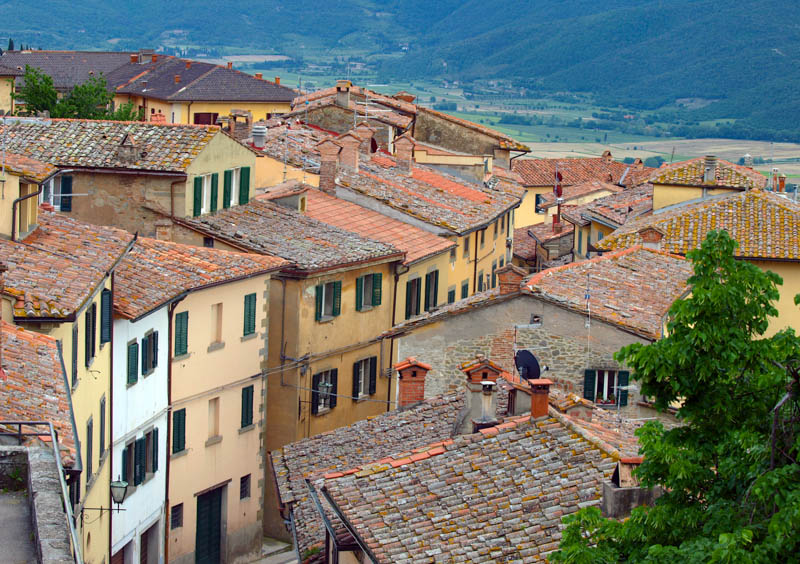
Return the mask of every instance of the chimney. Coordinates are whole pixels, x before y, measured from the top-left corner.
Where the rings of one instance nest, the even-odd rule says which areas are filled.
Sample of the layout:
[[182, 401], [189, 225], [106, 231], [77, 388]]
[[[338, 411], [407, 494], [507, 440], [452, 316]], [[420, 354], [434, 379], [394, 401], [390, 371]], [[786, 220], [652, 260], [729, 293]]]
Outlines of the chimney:
[[395, 149], [395, 156], [398, 169], [410, 175], [410, 172], [412, 167], [413, 151], [415, 144], [415, 140], [409, 134], [404, 134], [395, 139], [394, 143]]
[[528, 275], [525, 271], [509, 262], [509, 263], [501, 268], [497, 269], [496, 274], [499, 281], [500, 295], [506, 295], [519, 292], [522, 281]]
[[354, 172], [358, 172], [359, 168], [359, 148], [363, 141], [356, 133], [350, 131], [337, 137], [337, 141], [342, 148], [339, 158], [339, 163], [343, 168], [348, 169]]
[[179, 74], [175, 74], [177, 75], [174, 75], [174, 80], [175, 84], [177, 84], [181, 82], [181, 78]]
[[642, 487], [634, 474], [634, 470], [643, 462], [643, 457], [621, 457], [610, 481], [603, 482], [603, 495], [601, 503], [601, 512], [604, 517], [619, 519], [629, 516], [634, 508], [643, 505], [652, 506], [657, 498], [663, 494], [661, 487], [647, 488]]
[[163, 219], [156, 220], [155, 225], [155, 237], [157, 240], [170, 241], [172, 240], [172, 221], [165, 218]]
[[138, 54], [130, 54], [130, 63], [134, 64], [138, 63]]
[[745, 166], [749, 168], [753, 168], [753, 158], [750, 154], [746, 154], [743, 156], [744, 166]]
[[479, 352], [473, 360], [458, 366], [466, 374], [466, 404], [467, 414], [460, 428], [461, 433], [473, 433], [485, 428], [497, 425], [496, 413], [497, 403], [497, 378], [502, 372], [502, 368], [489, 360]]
[[785, 192], [786, 175], [782, 172], [778, 178], [778, 191], [781, 192]]
[[605, 150], [602, 154], [602, 158], [608, 163], [611, 163], [613, 159], [612, 156], [611, 152], [609, 150]]
[[233, 62], [229, 61], [227, 63], [227, 69], [230, 70], [233, 68]]
[[659, 250], [662, 248], [662, 243], [664, 232], [658, 228], [652, 227], [645, 227], [637, 232], [642, 240], [644, 248]]
[[158, 54], [155, 54], [155, 53], [151, 55], [151, 61], [152, 63], [156, 63], [158, 60]]
[[192, 64], [192, 62], [190, 61], [186, 61], [185, 64], [185, 69], [190, 69]]
[[267, 127], [263, 125], [256, 125], [252, 127], [253, 146], [258, 149], [263, 149], [265, 145], [267, 131]]
[[275, 76], [275, 77], [274, 81], [276, 85], [280, 85], [281, 81], [280, 76]]
[[644, 168], [644, 164], [642, 160], [642, 159], [637, 157], [634, 161], [634, 166], [637, 170], [641, 170]]
[[431, 370], [431, 366], [424, 363], [420, 362], [414, 357], [409, 357], [392, 367], [399, 373], [398, 386], [398, 408], [409, 406], [424, 400], [425, 381], [427, 373]]
[[254, 75], [256, 79], [263, 80], [263, 74], [261, 73], [255, 73], [255, 75]]
[[335, 194], [335, 186], [337, 171], [338, 156], [341, 150], [341, 146], [334, 140], [327, 138], [321, 142], [316, 146], [320, 154], [320, 170], [319, 187], [321, 191], [330, 194]]
[[372, 146], [375, 129], [366, 122], [362, 121], [356, 126], [354, 130], [358, 136], [364, 139], [359, 148], [362, 153], [369, 154], [373, 153]]
[[707, 155], [704, 159], [704, 172], [703, 181], [705, 182], [716, 183], [716, 175], [717, 157], [712, 155]]
[[132, 164], [138, 160], [138, 150], [133, 138], [130, 134], [126, 134], [117, 148], [117, 156], [119, 160], [125, 163]]
[[351, 82], [348, 80], [337, 80], [336, 85], [336, 98], [335, 103], [340, 106], [347, 108], [349, 107]]
[[527, 381], [531, 386], [531, 415], [534, 419], [547, 416], [549, 403], [549, 388], [553, 385], [553, 381], [546, 379], [535, 379]]

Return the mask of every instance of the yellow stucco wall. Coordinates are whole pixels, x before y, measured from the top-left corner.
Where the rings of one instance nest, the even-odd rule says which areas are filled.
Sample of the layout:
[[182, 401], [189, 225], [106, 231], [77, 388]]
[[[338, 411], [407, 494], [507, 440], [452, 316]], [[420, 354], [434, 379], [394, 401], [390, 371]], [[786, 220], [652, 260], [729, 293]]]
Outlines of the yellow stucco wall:
[[[175, 313], [189, 312], [187, 354], [172, 360], [171, 412], [186, 408], [186, 450], [172, 455], [172, 432], [168, 448], [170, 455], [169, 508], [183, 502], [183, 526], [169, 531], [169, 556], [171, 561], [194, 552], [197, 514], [197, 493], [226, 483], [223, 499], [223, 518], [228, 553], [249, 551], [262, 534], [258, 513], [262, 493], [259, 481], [262, 476], [260, 447], [261, 419], [263, 415], [263, 388], [260, 366], [267, 336], [266, 308], [270, 283], [268, 274], [190, 293], [175, 309]], [[256, 334], [243, 337], [244, 296], [256, 292]], [[253, 426], [241, 430], [242, 388], [254, 385], [253, 410]], [[219, 403], [218, 438], [210, 437], [209, 401], [216, 398]], [[216, 321], [212, 316], [212, 305], [222, 303], [222, 346], [214, 344]], [[244, 499], [239, 499], [239, 480], [247, 474], [251, 474], [251, 496]], [[170, 346], [170, 354], [174, 355], [174, 338]]]
[[[408, 281], [420, 277], [423, 291], [420, 302], [420, 308], [424, 310], [425, 277], [430, 271], [438, 270], [439, 274], [437, 300], [436, 305], [441, 306], [447, 304], [447, 294], [449, 286], [456, 285], [449, 278], [451, 269], [450, 252], [447, 251], [420, 261], [410, 266], [409, 271], [399, 276], [396, 289], [397, 293], [395, 315], [395, 324], [405, 320], [407, 285]], [[457, 290], [455, 300], [459, 299]]]
[[[592, 221], [586, 226], [576, 226], [573, 241], [573, 249], [577, 261], [587, 257], [589, 243], [594, 245], [603, 238], [607, 236], [615, 230], [605, 225]], [[590, 255], [595, 257], [595, 252]]]
[[710, 189], [701, 187], [681, 186], [654, 184], [653, 193], [653, 209], [656, 210], [672, 205], [687, 201], [720, 194], [739, 191], [738, 190], [721, 188]]
[[[602, 190], [577, 198], [573, 198], [565, 202], [562, 206], [562, 210], [564, 209], [564, 205], [576, 206], [591, 202], [600, 198], [610, 195], [612, 192], [608, 190]], [[542, 217], [548, 223], [552, 223], [552, 217], [557, 213], [557, 206], [555, 205], [547, 208], [545, 214], [536, 214]]]
[[524, 196], [521, 204], [516, 210], [514, 228], [524, 227], [541, 223], [545, 220], [545, 214], [536, 213], [535, 204], [537, 194], [552, 193], [553, 187], [526, 187]]
[[485, 159], [489, 159], [488, 170], [490, 173], [492, 169], [492, 156], [468, 155], [448, 155], [430, 154], [423, 148], [414, 148], [414, 162], [422, 164], [432, 164], [456, 166], [484, 166]]
[[319, 175], [308, 172], [305, 172], [301, 169], [289, 165], [265, 155], [257, 157], [255, 168], [255, 186], [257, 188], [274, 186], [288, 180], [297, 180], [316, 187], [319, 185]]
[[794, 304], [794, 296], [800, 293], [800, 262], [754, 261], [749, 261], [763, 270], [769, 270], [779, 275], [783, 280], [783, 284], [778, 287], [780, 294], [779, 301], [774, 304], [779, 313], [777, 318], [771, 320], [767, 335], [771, 335], [784, 328], [792, 328], [800, 332], [800, 308]]
[[115, 107], [130, 101], [133, 101], [136, 107], [145, 106], [145, 119], [149, 121], [153, 113], [163, 113], [167, 123], [193, 124], [195, 113], [217, 113], [221, 117], [227, 117], [233, 109], [251, 111], [254, 121], [266, 119], [267, 114], [286, 113], [290, 111], [290, 103], [235, 102], [171, 102], [154, 98], [123, 94], [117, 94], [114, 99]]
[[[499, 269], [501, 258], [504, 266], [511, 258], [510, 248], [506, 247], [506, 241], [508, 237], [513, 237], [514, 218], [518, 215], [518, 209], [505, 214], [505, 221], [500, 218], [488, 225], [484, 232], [484, 244], [480, 245], [481, 235], [481, 230], [459, 237], [447, 237], [451, 240], [457, 242], [455, 262], [450, 262], [448, 276], [448, 286], [456, 285], [456, 301], [462, 298], [461, 288], [464, 281], [469, 281], [469, 296], [477, 292], [477, 282], [474, 275], [481, 273], [491, 276], [493, 262]], [[469, 239], [469, 255], [464, 256], [465, 239]], [[477, 247], [477, 268], [475, 267], [476, 253]], [[510, 220], [512, 224], [511, 228], [507, 227]], [[497, 225], [497, 235], [495, 236], [495, 225]], [[501, 229], [501, 224], [505, 224], [505, 228]]]
[[4, 111], [7, 115], [13, 113], [14, 109], [13, 99], [11, 95], [14, 89], [14, 77], [10, 77], [0, 76], [0, 110]]

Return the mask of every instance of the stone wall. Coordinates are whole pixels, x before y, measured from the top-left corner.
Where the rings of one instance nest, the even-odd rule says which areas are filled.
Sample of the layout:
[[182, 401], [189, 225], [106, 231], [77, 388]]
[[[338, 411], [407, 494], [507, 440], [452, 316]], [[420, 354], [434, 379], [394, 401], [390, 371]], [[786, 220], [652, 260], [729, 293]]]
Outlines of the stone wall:
[[425, 111], [420, 111], [417, 115], [413, 130], [413, 135], [416, 140], [423, 143], [427, 143], [453, 151], [475, 155], [485, 155], [494, 156], [494, 150], [499, 144], [498, 140], [467, 127]]
[[[308, 111], [301, 119], [324, 129], [342, 134], [347, 132], [354, 128], [354, 111], [337, 106], [325, 106]], [[373, 137], [381, 148], [387, 148], [394, 137], [391, 126], [374, 119], [368, 119], [367, 121], [371, 127], [375, 129]], [[365, 121], [362, 116], [358, 116], [357, 122]]]

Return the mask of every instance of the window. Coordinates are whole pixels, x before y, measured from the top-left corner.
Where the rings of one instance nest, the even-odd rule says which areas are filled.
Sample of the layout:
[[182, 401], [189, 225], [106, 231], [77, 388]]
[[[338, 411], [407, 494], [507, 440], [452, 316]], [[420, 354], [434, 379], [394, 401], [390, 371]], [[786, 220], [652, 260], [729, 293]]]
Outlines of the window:
[[127, 358], [127, 385], [134, 385], [138, 380], [138, 369], [139, 347], [138, 341], [134, 340], [128, 343]]
[[503, 267], [505, 263], [505, 257], [500, 257], [499, 262], [499, 268], [503, 268]]
[[491, 272], [491, 288], [495, 288], [497, 279], [496, 273], [497, 267], [496, 261], [492, 261]]
[[203, 247], [208, 248], [214, 248], [214, 239], [211, 237], [204, 237], [203, 240]]
[[72, 386], [75, 387], [78, 382], [78, 351], [79, 347], [78, 324], [77, 320], [73, 322], [72, 333]]
[[122, 452], [121, 475], [121, 480], [125, 481], [132, 485], [133, 484], [134, 470], [134, 442], [131, 442], [126, 444], [126, 445]]
[[496, 240], [498, 236], [498, 223], [496, 220], [493, 224], [493, 239]]
[[376, 389], [377, 357], [371, 357], [354, 363], [353, 368], [353, 386], [352, 397], [355, 399], [366, 397], [375, 393]]
[[147, 439], [145, 435], [135, 441], [133, 449], [133, 485], [137, 486], [145, 481], [146, 476], [147, 454]]
[[220, 407], [219, 402], [219, 397], [208, 400], [208, 438], [211, 439], [219, 436], [219, 411]]
[[368, 310], [381, 304], [382, 294], [382, 273], [375, 273], [363, 276], [356, 279], [356, 311]]
[[211, 174], [205, 174], [207, 175], [196, 176], [194, 179], [193, 194], [193, 216], [197, 217], [208, 212], [211, 201], [211, 187], [212, 183]]
[[336, 281], [323, 284], [319, 284], [315, 288], [316, 299], [315, 318], [318, 321], [326, 320], [338, 316], [341, 308], [341, 281]]
[[504, 214], [501, 218], [500, 229], [501, 231], [505, 231], [505, 221], [506, 217]]
[[456, 248], [455, 246], [450, 249], [449, 260], [451, 263], [456, 261], [456, 257], [457, 251], [456, 253]]
[[173, 440], [172, 451], [173, 454], [184, 451], [185, 447], [185, 432], [186, 412], [185, 407], [181, 409], [173, 412], [173, 423], [172, 436]]
[[211, 213], [215, 212], [218, 208], [219, 196], [218, 177], [218, 173], [212, 173], [210, 180], [210, 188], [209, 209]]
[[469, 284], [468, 280], [464, 280], [461, 285], [461, 299], [464, 299], [468, 297], [469, 293]]
[[438, 284], [439, 274], [438, 270], [435, 270], [425, 275], [425, 311], [429, 311], [433, 309], [437, 306], [438, 294]]
[[175, 505], [171, 508], [170, 517], [170, 530], [175, 529], [183, 526], [183, 503]]
[[142, 340], [141, 347], [141, 374], [144, 376], [151, 374], [157, 366], [158, 346], [158, 331], [152, 331], [147, 333], [146, 333]]
[[96, 335], [96, 323], [97, 317], [96, 312], [97, 308], [95, 303], [92, 303], [85, 313], [85, 366], [89, 366], [95, 355]]
[[469, 250], [470, 244], [470, 240], [469, 235], [468, 235], [464, 237], [463, 242], [463, 255], [464, 259], [469, 257], [470, 248]]
[[64, 175], [66, 176], [58, 176], [49, 180], [43, 185], [40, 197], [40, 203], [46, 203], [52, 205], [56, 211], [60, 211], [64, 212], [72, 210], [73, 177]]
[[590, 401], [600, 404], [627, 406], [628, 394], [627, 389], [619, 389], [628, 387], [629, 375], [629, 371], [599, 370], [586, 370], [584, 378], [584, 398]]
[[240, 499], [245, 499], [250, 497], [251, 493], [251, 475], [249, 474], [240, 478]]
[[603, 240], [604, 234], [603, 232], [598, 230], [597, 235], [597, 241]]
[[174, 328], [175, 333], [174, 340], [174, 356], [186, 355], [188, 350], [188, 311], [184, 311], [176, 314]]
[[587, 237], [586, 252], [585, 254], [588, 259], [589, 256], [589, 252], [590, 254], [589, 248], [591, 245], [591, 227], [590, 227], [588, 232], [587, 233]]
[[406, 284], [406, 319], [419, 315], [421, 302], [421, 278], [413, 278], [415, 279], [408, 280]]
[[484, 287], [484, 276], [483, 271], [479, 271], [477, 277], [477, 291], [479, 292], [483, 291]]
[[255, 333], [256, 321], [256, 293], [252, 293], [244, 296], [244, 310], [243, 333], [244, 337]]
[[578, 230], [577, 249], [576, 249], [578, 254], [582, 254], [583, 238], [583, 230], [579, 228]]
[[227, 208], [234, 205], [239, 201], [241, 180], [241, 168], [235, 168], [224, 171], [223, 186], [223, 207]]
[[193, 123], [201, 125], [212, 125], [216, 124], [218, 117], [219, 113], [207, 112], [197, 112], [193, 114]]
[[542, 207], [545, 201], [545, 194], [535, 194], [535, 212], [541, 214], [547, 211]]
[[93, 421], [91, 417], [87, 422], [86, 431], [86, 482], [88, 483], [91, 477], [93, 468], [93, 462], [92, 458], [93, 454]]
[[482, 229], [480, 232], [480, 248], [483, 248], [485, 244], [485, 235], [486, 229]]
[[242, 167], [240, 170], [240, 182], [238, 190], [238, 202], [241, 206], [247, 204], [250, 200], [249, 192], [250, 184], [250, 167]]
[[511, 227], [512, 221], [510, 213], [505, 227], [506, 231], [506, 237], [510, 237], [511, 235]]
[[242, 388], [242, 397], [241, 420], [241, 428], [245, 428], [253, 424], [253, 410], [254, 390], [254, 386], [250, 385]]
[[448, 304], [451, 304], [455, 302], [456, 296], [456, 286], [452, 286], [448, 288], [447, 296], [447, 300]]
[[150, 474], [157, 472], [158, 468], [158, 427], [145, 434], [145, 451], [143, 464], [145, 473]]
[[311, 406], [312, 414], [317, 414], [329, 409], [333, 409], [336, 405], [337, 401], [337, 391], [338, 369], [331, 369], [312, 375], [312, 395]]
[[106, 410], [106, 400], [104, 395], [100, 400], [99, 413], [99, 455], [101, 458], [105, 450], [105, 432]]
[[101, 293], [101, 314], [100, 337], [101, 345], [111, 341], [112, 311], [113, 305], [111, 291], [108, 289], [103, 289]]

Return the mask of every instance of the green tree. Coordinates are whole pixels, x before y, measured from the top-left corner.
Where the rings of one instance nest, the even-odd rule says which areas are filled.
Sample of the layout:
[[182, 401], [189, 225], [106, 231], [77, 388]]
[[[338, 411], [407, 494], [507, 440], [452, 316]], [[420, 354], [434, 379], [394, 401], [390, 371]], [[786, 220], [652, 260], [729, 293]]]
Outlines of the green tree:
[[45, 74], [40, 69], [25, 65], [24, 84], [17, 93], [11, 93], [15, 100], [20, 99], [25, 105], [25, 111], [29, 114], [35, 114], [41, 112], [49, 112], [52, 114], [58, 101], [58, 96], [51, 77]]
[[7, 49], [9, 51], [13, 51], [14, 49], [14, 45], [13, 38], [9, 38]]
[[[692, 296], [671, 306], [667, 337], [648, 345], [632, 344], [617, 352], [616, 359], [632, 367], [643, 392], [661, 409], [680, 401], [677, 415], [684, 425], [667, 431], [658, 422], [648, 422], [637, 432], [644, 461], [637, 472], [644, 487], [662, 486], [664, 493], [652, 508], [639, 507], [625, 522], [603, 519], [598, 508], [588, 508], [564, 519], [566, 526], [559, 551], [550, 557], [553, 562], [582, 563], [607, 562], [797, 562], [800, 532], [800, 411], [798, 375], [800, 368], [800, 341], [791, 328], [764, 338], [770, 318], [778, 314], [772, 302], [778, 299], [779, 276], [733, 257], [736, 244], [726, 232], [710, 232], [701, 248], [689, 253], [695, 272], [689, 280]], [[773, 415], [778, 423], [773, 436]]]
[[144, 118], [144, 109], [140, 108], [137, 108], [133, 102], [128, 102], [121, 105], [112, 112], [108, 114], [107, 119], [118, 121], [142, 121]]
[[69, 93], [58, 101], [51, 115], [55, 117], [91, 119], [103, 119], [109, 116], [108, 108], [113, 98], [113, 93], [108, 91], [106, 79], [93, 77], [84, 82], [73, 87]]

